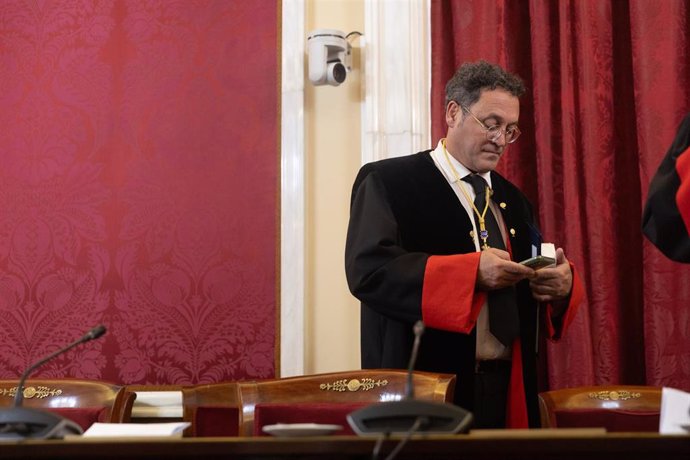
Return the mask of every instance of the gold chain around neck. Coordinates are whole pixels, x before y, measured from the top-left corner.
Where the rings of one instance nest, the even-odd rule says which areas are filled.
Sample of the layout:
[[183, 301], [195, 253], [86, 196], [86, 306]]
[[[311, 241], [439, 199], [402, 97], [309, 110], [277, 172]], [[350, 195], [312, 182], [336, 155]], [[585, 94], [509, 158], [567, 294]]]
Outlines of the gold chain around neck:
[[468, 191], [465, 188], [465, 183], [461, 180], [457, 171], [450, 160], [445, 144], [446, 144], [446, 140], [442, 138], [441, 143], [444, 155], [459, 188], [470, 205], [477, 218], [479, 225], [479, 236], [482, 241], [482, 249], [486, 249], [489, 247], [487, 242], [488, 236], [485, 223], [485, 217], [489, 207], [490, 194], [491, 194], [488, 183], [485, 188], [485, 204], [484, 209], [480, 212], [471, 198]]

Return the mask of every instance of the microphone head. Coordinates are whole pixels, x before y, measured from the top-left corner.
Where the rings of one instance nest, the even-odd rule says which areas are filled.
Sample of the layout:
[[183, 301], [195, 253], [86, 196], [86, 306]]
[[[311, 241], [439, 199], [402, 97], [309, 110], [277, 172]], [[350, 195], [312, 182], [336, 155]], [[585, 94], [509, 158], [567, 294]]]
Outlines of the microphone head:
[[101, 324], [97, 326], [92, 329], [84, 336], [84, 340], [87, 341], [96, 339], [100, 337], [105, 334], [106, 330], [105, 326]]
[[414, 324], [413, 329], [413, 331], [416, 337], [417, 337], [421, 336], [424, 332], [425, 328], [423, 321], [419, 320]]

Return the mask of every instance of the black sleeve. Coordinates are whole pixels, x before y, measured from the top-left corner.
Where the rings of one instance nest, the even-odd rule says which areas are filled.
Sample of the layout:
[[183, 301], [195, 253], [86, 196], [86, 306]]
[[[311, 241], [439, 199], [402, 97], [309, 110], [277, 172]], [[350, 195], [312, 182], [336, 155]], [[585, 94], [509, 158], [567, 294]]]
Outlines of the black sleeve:
[[673, 143], [666, 154], [650, 184], [642, 221], [643, 232], [650, 241], [670, 259], [680, 262], [690, 263], [690, 237], [676, 203], [676, 194], [680, 185], [680, 178], [676, 169], [676, 162], [679, 156], [690, 147], [690, 115], [687, 115], [681, 124]]
[[353, 188], [350, 218], [346, 243], [345, 258], [346, 274], [349, 287], [352, 294], [369, 307], [381, 314], [399, 321], [413, 322], [421, 318], [421, 304], [423, 281], [428, 254], [416, 252], [408, 252], [401, 246], [398, 223], [390, 205], [384, 185], [376, 172], [365, 168], [360, 173]]

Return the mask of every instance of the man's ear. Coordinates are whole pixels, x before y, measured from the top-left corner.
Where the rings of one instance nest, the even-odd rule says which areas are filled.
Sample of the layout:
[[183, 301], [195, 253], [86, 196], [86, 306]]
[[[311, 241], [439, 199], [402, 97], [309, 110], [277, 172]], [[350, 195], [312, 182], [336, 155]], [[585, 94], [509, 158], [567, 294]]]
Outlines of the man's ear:
[[446, 110], [446, 122], [449, 127], [455, 127], [460, 120], [462, 115], [460, 105], [455, 101], [451, 100], [447, 105]]

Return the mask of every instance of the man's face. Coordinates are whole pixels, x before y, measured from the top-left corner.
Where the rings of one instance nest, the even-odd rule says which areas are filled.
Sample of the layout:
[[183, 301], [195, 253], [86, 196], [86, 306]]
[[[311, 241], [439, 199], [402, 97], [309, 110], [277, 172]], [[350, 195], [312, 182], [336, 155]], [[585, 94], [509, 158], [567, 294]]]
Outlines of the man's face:
[[446, 121], [448, 125], [446, 140], [446, 147], [449, 153], [470, 170], [480, 173], [490, 171], [495, 169], [507, 145], [504, 132], [507, 127], [516, 126], [519, 118], [519, 101], [517, 97], [502, 89], [498, 88], [494, 90], [482, 90], [479, 100], [467, 108], [486, 126], [499, 125], [503, 133], [498, 139], [493, 142], [487, 139], [486, 130], [470, 114], [465, 111], [454, 101], [449, 102], [446, 109]]

